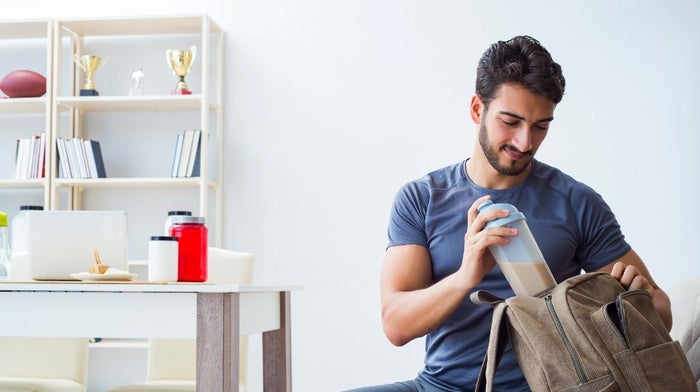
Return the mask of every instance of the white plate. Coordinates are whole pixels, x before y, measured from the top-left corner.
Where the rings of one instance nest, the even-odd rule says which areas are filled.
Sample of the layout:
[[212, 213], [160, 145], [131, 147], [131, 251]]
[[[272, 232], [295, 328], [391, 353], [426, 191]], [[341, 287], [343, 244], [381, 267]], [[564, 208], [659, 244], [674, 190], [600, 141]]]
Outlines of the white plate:
[[74, 273], [70, 275], [74, 278], [85, 281], [128, 281], [139, 275], [131, 273], [121, 273], [99, 274], [92, 274], [84, 272], [80, 273]]

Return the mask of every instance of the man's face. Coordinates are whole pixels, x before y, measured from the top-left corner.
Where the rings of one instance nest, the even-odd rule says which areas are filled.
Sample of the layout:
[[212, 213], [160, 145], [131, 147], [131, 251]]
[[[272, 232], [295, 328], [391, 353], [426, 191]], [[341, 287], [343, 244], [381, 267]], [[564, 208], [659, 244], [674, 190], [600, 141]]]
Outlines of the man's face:
[[545, 97], [534, 94], [520, 85], [505, 84], [498, 91], [489, 104], [488, 109], [482, 106], [481, 119], [479, 127], [479, 143], [488, 162], [499, 174], [506, 176], [517, 176], [523, 173], [529, 166], [535, 153], [546, 136], [550, 122], [552, 121], [555, 104]]

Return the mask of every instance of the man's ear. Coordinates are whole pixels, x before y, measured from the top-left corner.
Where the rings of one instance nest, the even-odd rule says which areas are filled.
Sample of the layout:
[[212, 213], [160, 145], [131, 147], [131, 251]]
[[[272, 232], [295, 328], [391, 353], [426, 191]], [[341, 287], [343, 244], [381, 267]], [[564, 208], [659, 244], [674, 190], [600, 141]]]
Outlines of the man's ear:
[[472, 98], [470, 104], [469, 110], [472, 121], [476, 124], [481, 124], [481, 122], [484, 110], [484, 106], [483, 102], [479, 96], [476, 93]]

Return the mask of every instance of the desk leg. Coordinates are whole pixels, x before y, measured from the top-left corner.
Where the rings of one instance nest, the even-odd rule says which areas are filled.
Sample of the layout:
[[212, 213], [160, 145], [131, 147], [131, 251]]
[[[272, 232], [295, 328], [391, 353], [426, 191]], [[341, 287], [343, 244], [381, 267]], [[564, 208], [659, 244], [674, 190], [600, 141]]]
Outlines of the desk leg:
[[262, 336], [263, 344], [263, 365], [264, 391], [269, 392], [291, 392], [292, 388], [291, 375], [291, 334], [290, 311], [290, 292], [280, 292], [280, 329], [271, 331], [263, 332]]
[[240, 333], [239, 312], [240, 298], [238, 293], [199, 293], [197, 297], [197, 355], [196, 388], [197, 392], [223, 392], [238, 391], [239, 385], [239, 337]]

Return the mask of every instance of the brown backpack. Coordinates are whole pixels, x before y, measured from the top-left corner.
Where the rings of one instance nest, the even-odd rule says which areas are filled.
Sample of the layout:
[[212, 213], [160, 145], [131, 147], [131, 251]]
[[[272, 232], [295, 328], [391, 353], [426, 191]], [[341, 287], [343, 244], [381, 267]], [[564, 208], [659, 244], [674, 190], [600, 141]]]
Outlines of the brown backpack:
[[651, 295], [643, 290], [626, 291], [610, 274], [594, 272], [573, 277], [554, 287], [550, 293], [543, 297], [516, 296], [503, 300], [484, 291], [472, 292], [471, 299], [474, 303], [495, 306], [489, 344], [475, 391], [493, 391], [493, 381], [498, 364], [509, 337], [519, 364], [532, 391], [607, 392], [698, 391], [686, 357], [677, 341], [673, 341], [653, 306]]

